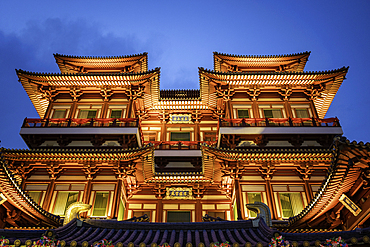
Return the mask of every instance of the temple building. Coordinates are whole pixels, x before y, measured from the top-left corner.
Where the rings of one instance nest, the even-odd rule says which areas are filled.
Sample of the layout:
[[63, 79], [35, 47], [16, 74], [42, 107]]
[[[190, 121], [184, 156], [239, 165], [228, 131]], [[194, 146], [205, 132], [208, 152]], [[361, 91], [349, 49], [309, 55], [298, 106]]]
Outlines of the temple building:
[[[194, 238], [193, 244], [205, 243], [207, 247], [215, 239], [252, 246], [258, 243], [266, 245], [266, 236], [272, 236], [275, 230], [287, 235], [291, 233], [349, 231], [370, 226], [370, 144], [350, 142], [343, 137], [339, 120], [335, 117], [324, 118], [346, 75], [348, 67], [328, 71], [314, 72], [303, 71], [311, 52], [273, 56], [241, 56], [213, 52], [214, 70], [199, 68], [199, 90], [160, 90], [160, 68], [148, 70], [148, 53], [115, 57], [84, 57], [53, 54], [61, 73], [39, 73], [16, 70], [18, 78], [38, 113], [40, 118], [25, 118], [20, 133], [29, 150], [1, 149], [0, 186], [0, 228], [21, 230], [25, 227], [56, 228], [60, 235], [68, 238], [68, 230], [58, 230], [69, 206], [76, 202], [92, 205], [82, 216], [86, 219], [84, 226], [100, 230], [112, 223], [134, 229], [126, 220], [147, 218], [158, 230], [157, 245], [183, 238], [180, 247]], [[271, 221], [250, 233], [252, 237], [244, 237], [244, 230], [234, 230], [230, 235], [223, 227], [242, 226], [242, 222], [255, 222], [257, 214], [246, 205], [265, 203], [271, 212]], [[144, 240], [150, 226], [138, 241], [139, 235], [117, 237], [124, 245], [133, 242], [135, 246], [154, 243], [155, 235]], [[189, 222], [187, 240], [180, 233], [184, 230], [174, 222]], [[209, 226], [190, 224], [206, 220], [226, 222], [208, 222]], [[368, 242], [365, 237], [356, 235], [356, 241]], [[78, 246], [84, 238], [76, 236]], [[157, 224], [165, 222], [170, 225]]]

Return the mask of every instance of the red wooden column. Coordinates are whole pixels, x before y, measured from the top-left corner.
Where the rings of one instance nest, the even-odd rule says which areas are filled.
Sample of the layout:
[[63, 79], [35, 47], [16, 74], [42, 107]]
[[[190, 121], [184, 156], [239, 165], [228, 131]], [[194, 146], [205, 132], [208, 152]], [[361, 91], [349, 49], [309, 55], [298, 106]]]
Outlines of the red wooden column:
[[309, 180], [309, 178], [303, 178], [304, 182], [304, 185], [307, 199], [308, 203], [312, 200], [313, 195], [311, 187], [308, 182]]
[[274, 219], [278, 219], [276, 212], [276, 209], [277, 205], [275, 205], [274, 197], [273, 192], [272, 186], [270, 180], [271, 179], [267, 177], [265, 178], [267, 190], [267, 197], [268, 205], [270, 209], [271, 213], [271, 218]]
[[113, 206], [112, 213], [113, 211], [112, 216], [115, 218], [119, 217], [118, 216], [119, 207], [120, 203], [120, 198], [121, 190], [122, 182], [123, 184], [122, 178], [118, 178], [117, 181], [115, 191]]
[[47, 189], [45, 197], [43, 206], [44, 210], [49, 211], [50, 206], [54, 190], [55, 186], [55, 179], [57, 178], [53, 177], [52, 176], [51, 181]]
[[198, 222], [202, 222], [202, 206], [200, 202], [200, 198], [198, 199], [196, 199], [195, 210], [195, 221]]
[[236, 200], [237, 210], [237, 214], [238, 220], [242, 220], [244, 219], [243, 215], [245, 215], [244, 212], [244, 208], [242, 200], [241, 190], [240, 187], [239, 178], [235, 178], [235, 192]]
[[162, 199], [158, 199], [158, 203], [157, 212], [156, 222], [162, 222], [163, 216], [163, 204]]

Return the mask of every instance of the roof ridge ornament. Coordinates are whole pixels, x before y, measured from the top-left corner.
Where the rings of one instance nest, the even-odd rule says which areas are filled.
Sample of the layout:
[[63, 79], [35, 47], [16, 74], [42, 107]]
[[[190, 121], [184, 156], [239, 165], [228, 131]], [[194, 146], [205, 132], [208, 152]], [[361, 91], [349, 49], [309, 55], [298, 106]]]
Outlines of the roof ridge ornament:
[[256, 213], [257, 213], [257, 217], [254, 221], [253, 219], [253, 227], [258, 227], [259, 225], [259, 219], [261, 219], [262, 218], [269, 227], [273, 227], [272, 226], [271, 212], [269, 208], [265, 203], [259, 202], [254, 202], [254, 204], [246, 204], [246, 207], [250, 210]]
[[68, 208], [66, 209], [65, 218], [63, 224], [63, 226], [67, 224], [75, 218], [80, 219], [80, 213], [85, 212], [91, 209], [92, 206], [88, 204], [84, 204], [83, 202], [75, 202], [71, 204], [70, 204]]

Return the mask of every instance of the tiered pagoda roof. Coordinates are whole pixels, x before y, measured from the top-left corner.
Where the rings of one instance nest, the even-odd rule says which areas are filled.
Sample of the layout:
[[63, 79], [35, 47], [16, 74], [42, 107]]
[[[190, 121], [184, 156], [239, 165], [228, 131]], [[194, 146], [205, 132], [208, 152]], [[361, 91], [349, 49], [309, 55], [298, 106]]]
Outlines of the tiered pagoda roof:
[[303, 70], [310, 54], [310, 52], [306, 52], [294, 54], [285, 55], [263, 56], [237, 55], [233, 55], [215, 52], [214, 53], [214, 71], [237, 71], [241, 72], [260, 71], [278, 72], [287, 71], [294, 71], [298, 72]]
[[[62, 74], [44, 73], [34, 73], [21, 70], [17, 70], [18, 77], [40, 116], [43, 117], [49, 104], [49, 100], [56, 95], [58, 90], [72, 90], [76, 88], [80, 90], [92, 87], [98, 90], [104, 88], [129, 90], [131, 86], [145, 87], [143, 99], [145, 108], [149, 110], [163, 110], [167, 109], [178, 110], [211, 110], [216, 108], [217, 93], [213, 87], [218, 86], [228, 86], [235, 90], [251, 90], [255, 88], [259, 88], [266, 91], [274, 89], [289, 90], [293, 89], [304, 92], [313, 99], [317, 111], [320, 118], [324, 117], [348, 70], [348, 67], [330, 71], [318, 72], [302, 72], [310, 53], [306, 52], [297, 54], [273, 56], [241, 56], [224, 54], [215, 52], [214, 56], [215, 64], [214, 71], [199, 68], [200, 82], [200, 90], [159, 90], [159, 68], [148, 71], [147, 66], [147, 53], [129, 56], [113, 57], [84, 57], [55, 54], [55, 58], [61, 70]], [[240, 69], [221, 69], [221, 62]]]
[[120, 56], [99, 57], [83, 56], [72, 56], [68, 55], [54, 54], [54, 57], [60, 69], [61, 73], [76, 73], [99, 72], [146, 72], [148, 69], [148, 57], [146, 52], [136, 55]]
[[132, 86], [144, 85], [150, 81], [152, 81], [151, 86], [147, 89], [150, 96], [147, 100], [150, 101], [146, 104], [151, 104], [152, 98], [159, 99], [159, 77], [160, 69], [156, 68], [153, 70], [135, 73], [106, 73], [108, 72], [100, 73], [37, 73], [20, 70], [16, 70], [19, 80], [22, 84], [38, 113], [40, 117], [43, 117], [49, 104], [50, 99], [57, 90], [68, 90], [75, 88], [79, 90], [83, 88], [98, 88], [99, 90], [105, 88], [117, 88], [123, 90], [128, 89]]
[[312, 91], [316, 88], [319, 88], [320, 97], [313, 97], [313, 101], [320, 118], [323, 118], [328, 110], [330, 105], [343, 81], [348, 70], [348, 67], [344, 67], [339, 69], [329, 71], [317, 72], [297, 72], [293, 71], [281, 72], [254, 72], [227, 72], [213, 71], [202, 68], [199, 68], [200, 77], [202, 78], [200, 87], [202, 92], [208, 92], [202, 94], [202, 100], [214, 104], [216, 103], [215, 98], [211, 92], [213, 84], [221, 86], [226, 85], [245, 90], [245, 88], [265, 88], [265, 90], [271, 90], [271, 86], [275, 87], [276, 86], [283, 88], [301, 90], [303, 93], [305, 90]]

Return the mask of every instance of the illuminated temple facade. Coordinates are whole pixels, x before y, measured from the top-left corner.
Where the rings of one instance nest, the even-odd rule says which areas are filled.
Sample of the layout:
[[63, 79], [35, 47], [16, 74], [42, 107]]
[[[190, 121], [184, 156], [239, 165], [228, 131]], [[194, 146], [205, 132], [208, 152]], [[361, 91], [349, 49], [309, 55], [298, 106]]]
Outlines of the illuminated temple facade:
[[369, 225], [368, 221], [370, 207], [369, 192], [369, 145], [348, 142], [342, 135], [342, 130], [338, 118], [324, 118], [347, 72], [347, 67], [325, 72], [305, 72], [304, 68], [310, 53], [273, 56], [244, 56], [223, 54], [214, 52], [214, 70], [199, 68], [199, 90], [160, 90], [160, 68], [149, 70], [147, 54], [115, 57], [83, 57], [54, 54], [61, 73], [38, 73], [16, 70], [19, 80], [39, 114], [39, 118], [25, 118], [20, 133], [29, 148], [25, 150], [2, 149], [0, 224], [0, 228], [31, 226], [58, 227], [68, 205], [77, 201], [92, 205], [91, 209], [82, 215], [88, 218], [125, 220], [146, 214], [151, 222], [201, 222], [204, 215], [231, 221], [255, 219], [256, 214], [246, 208], [246, 204], [262, 202], [269, 206], [274, 227], [288, 231], [295, 229], [330, 229], [351, 230]]

